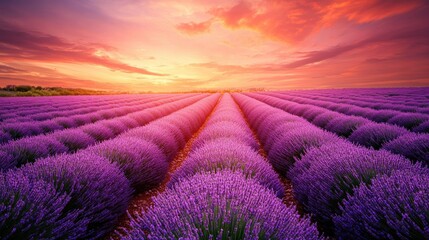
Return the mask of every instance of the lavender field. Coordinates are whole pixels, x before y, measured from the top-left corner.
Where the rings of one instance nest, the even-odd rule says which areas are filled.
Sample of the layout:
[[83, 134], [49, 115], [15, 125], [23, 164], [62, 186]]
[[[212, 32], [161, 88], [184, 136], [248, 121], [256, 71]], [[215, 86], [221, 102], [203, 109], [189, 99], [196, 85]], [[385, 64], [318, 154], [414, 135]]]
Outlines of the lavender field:
[[124, 95], [0, 98], [0, 239], [429, 239], [429, 88], [305, 90], [298, 91]]

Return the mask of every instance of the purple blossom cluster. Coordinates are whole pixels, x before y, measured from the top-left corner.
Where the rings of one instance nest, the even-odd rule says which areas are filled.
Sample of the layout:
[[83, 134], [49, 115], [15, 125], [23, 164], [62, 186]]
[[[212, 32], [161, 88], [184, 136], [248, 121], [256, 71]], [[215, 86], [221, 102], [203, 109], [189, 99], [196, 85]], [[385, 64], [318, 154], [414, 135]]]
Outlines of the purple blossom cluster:
[[372, 148], [376, 149], [380, 149], [384, 144], [410, 132], [405, 129], [400, 127], [387, 124], [383, 123], [367, 123], [357, 128], [353, 133], [348, 139], [352, 142], [363, 146]]
[[342, 213], [334, 218], [337, 235], [342, 239], [429, 239], [429, 175], [411, 171], [398, 171], [388, 176], [381, 176], [373, 180], [371, 186], [363, 185], [355, 190], [354, 195], [348, 198], [341, 207]]
[[331, 220], [333, 215], [338, 213], [340, 203], [348, 194], [352, 194], [355, 187], [364, 184], [370, 184], [373, 178], [380, 175], [388, 175], [396, 170], [412, 169], [418, 171], [422, 169], [419, 165], [415, 166], [409, 161], [401, 156], [392, 154], [386, 151], [376, 151], [365, 148], [355, 146], [347, 142], [326, 144], [320, 147], [309, 150], [294, 166], [290, 171], [288, 176], [292, 181], [295, 196], [300, 203], [304, 206], [306, 210], [314, 214], [319, 220], [319, 221], [327, 226], [331, 226]]
[[409, 159], [416, 162], [420, 162], [429, 167], [429, 134], [416, 134], [410, 133], [412, 134], [407, 134], [389, 142], [383, 146], [383, 148], [392, 152], [398, 154], [405, 156]]
[[[257, 181], [244, 177], [242, 173], [238, 172], [223, 171], [215, 173], [197, 173], [192, 178], [184, 179], [153, 199], [154, 205], [145, 213], [131, 222], [132, 229], [124, 239], [262, 239], [319, 239], [317, 228], [306, 218], [301, 218], [294, 208], [282, 204], [281, 200], [274, 195], [272, 191], [260, 185]], [[147, 237], [145, 231], [150, 233]]]
[[133, 191], [128, 180], [120, 169], [116, 164], [112, 164], [106, 159], [93, 154], [83, 153], [69, 155], [61, 155], [40, 160], [32, 164], [27, 165], [17, 170], [17, 174], [22, 174], [29, 178], [32, 182], [41, 180], [51, 184], [55, 188], [58, 193], [66, 194], [71, 198], [65, 209], [59, 215], [82, 210], [77, 217], [80, 219], [87, 219], [86, 230], [82, 233], [82, 238], [97, 238], [103, 236], [114, 227], [118, 219], [126, 210]]
[[79, 215], [83, 213], [83, 209], [77, 209], [70, 211], [66, 210], [71, 200], [69, 195], [60, 193], [56, 191], [52, 184], [42, 181], [32, 181], [24, 175], [19, 173], [10, 172], [6, 173], [0, 173], [0, 239], [76, 239], [81, 236], [80, 234], [86, 230], [87, 218], [79, 218]]
[[277, 175], [270, 165], [256, 152], [249, 146], [230, 138], [219, 138], [194, 150], [179, 169], [172, 174], [169, 184], [170, 187], [184, 178], [188, 178], [198, 173], [212, 173], [220, 171], [229, 170], [233, 172], [241, 172], [247, 178], [252, 178], [254, 179], [267, 188], [273, 190], [276, 195], [281, 199], [284, 195], [284, 189]]
[[165, 156], [157, 146], [150, 142], [130, 137], [119, 137], [88, 148], [82, 151], [94, 154], [105, 158], [111, 162], [116, 164], [124, 173], [127, 178], [135, 189], [147, 189], [157, 185], [165, 178], [168, 168], [168, 163]]

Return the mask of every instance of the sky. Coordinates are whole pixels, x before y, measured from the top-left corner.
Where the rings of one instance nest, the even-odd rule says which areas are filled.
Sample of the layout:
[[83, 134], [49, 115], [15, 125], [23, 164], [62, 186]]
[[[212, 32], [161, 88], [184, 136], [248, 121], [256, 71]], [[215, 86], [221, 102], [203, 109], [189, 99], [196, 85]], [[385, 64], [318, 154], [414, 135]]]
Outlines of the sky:
[[374, 87], [408, 87], [429, 86], [429, 1], [421, 0], [341, 0], [300, 1], [274, 0], [198, 0], [30, 0], [1, 0], [0, 5], [0, 85], [33, 85], [120, 91], [152, 91], [156, 92], [187, 91], [214, 89], [238, 89], [261, 88], [273, 90], [296, 89]]

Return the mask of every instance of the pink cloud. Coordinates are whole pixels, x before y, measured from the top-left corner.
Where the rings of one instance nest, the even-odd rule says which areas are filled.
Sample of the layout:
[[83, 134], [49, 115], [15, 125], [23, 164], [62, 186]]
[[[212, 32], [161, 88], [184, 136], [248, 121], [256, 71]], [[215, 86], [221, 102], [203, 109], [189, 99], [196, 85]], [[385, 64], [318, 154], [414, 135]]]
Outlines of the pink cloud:
[[163, 74], [152, 72], [143, 68], [131, 66], [106, 56], [100, 56], [96, 55], [97, 51], [107, 51], [115, 48], [101, 44], [85, 43], [71, 43], [54, 36], [36, 32], [32, 32], [20, 30], [12, 30], [9, 28], [0, 28], [0, 60], [8, 61], [21, 60], [28, 60], [41, 62], [82, 63], [98, 65], [106, 67], [112, 70], [115, 70], [132, 73], [137, 73], [146, 75], [165, 76]]
[[193, 22], [183, 23], [176, 25], [176, 28], [181, 32], [190, 35], [194, 35], [204, 33], [209, 31], [211, 26], [212, 22], [213, 21], [209, 20], [207, 21], [206, 21], [198, 23]]

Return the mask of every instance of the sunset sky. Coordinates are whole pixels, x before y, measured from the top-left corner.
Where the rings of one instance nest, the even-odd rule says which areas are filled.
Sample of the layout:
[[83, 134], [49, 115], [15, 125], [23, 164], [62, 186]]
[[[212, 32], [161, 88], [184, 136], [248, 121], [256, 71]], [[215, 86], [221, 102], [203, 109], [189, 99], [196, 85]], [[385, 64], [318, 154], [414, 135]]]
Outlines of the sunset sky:
[[209, 89], [238, 88], [294, 89], [315, 88], [376, 87], [429, 86], [429, 1], [391, 1], [364, 0], [336, 1], [329, 0], [313, 1], [262, 0], [257, 1], [169, 0], [1, 0], [0, 5], [0, 85], [33, 85], [128, 91], [183, 91]]

